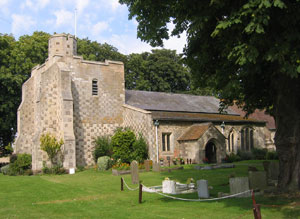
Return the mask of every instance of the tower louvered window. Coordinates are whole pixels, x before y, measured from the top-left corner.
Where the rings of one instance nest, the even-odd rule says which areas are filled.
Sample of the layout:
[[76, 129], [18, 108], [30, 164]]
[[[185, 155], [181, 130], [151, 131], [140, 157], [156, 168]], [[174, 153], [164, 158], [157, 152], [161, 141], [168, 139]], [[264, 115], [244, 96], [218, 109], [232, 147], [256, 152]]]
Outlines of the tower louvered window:
[[92, 82], [92, 95], [98, 95], [98, 84], [96, 79], [95, 78]]

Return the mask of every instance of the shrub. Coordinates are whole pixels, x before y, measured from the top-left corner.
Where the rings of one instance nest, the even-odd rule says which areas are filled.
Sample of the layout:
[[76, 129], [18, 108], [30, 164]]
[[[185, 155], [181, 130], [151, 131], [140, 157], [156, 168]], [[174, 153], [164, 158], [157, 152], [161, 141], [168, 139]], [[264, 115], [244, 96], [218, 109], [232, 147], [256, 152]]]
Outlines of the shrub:
[[18, 175], [29, 174], [31, 169], [32, 158], [30, 154], [18, 154], [17, 158], [14, 162], [10, 164], [8, 169], [6, 173], [8, 175]]
[[264, 160], [266, 159], [266, 155], [268, 151], [266, 148], [253, 148], [252, 151], [252, 153], [254, 157], [254, 159], [259, 160]]
[[246, 151], [238, 150], [237, 154], [240, 158], [242, 160], [250, 160], [254, 158], [253, 154], [249, 151]]
[[143, 163], [148, 157], [148, 146], [142, 134], [139, 134], [139, 137], [133, 144], [132, 160], [136, 160], [140, 163]]
[[56, 175], [65, 174], [66, 172], [66, 171], [63, 167], [62, 165], [55, 165], [49, 168], [48, 166], [47, 168], [45, 161], [43, 164], [42, 173], [45, 174], [58, 174]]
[[98, 170], [102, 171], [107, 170], [110, 168], [111, 168], [112, 164], [110, 157], [106, 156], [101, 156], [103, 157], [99, 157], [97, 161], [97, 166]]
[[17, 154], [11, 154], [10, 157], [10, 163], [14, 163], [17, 159]]
[[57, 155], [58, 153], [61, 149], [61, 147], [64, 143], [62, 139], [61, 138], [59, 142], [54, 136], [52, 136], [48, 133], [44, 134], [42, 134], [41, 138], [40, 136], [41, 149], [46, 152], [50, 160], [52, 165], [55, 163], [55, 158], [57, 158]]
[[119, 128], [120, 129], [117, 129], [115, 133], [112, 137], [111, 141], [113, 149], [113, 156], [115, 160], [120, 160], [121, 163], [129, 163], [132, 161], [132, 157], [133, 145], [136, 140], [135, 134], [131, 131], [132, 130]]
[[107, 136], [99, 136], [93, 140], [93, 145], [94, 143], [95, 147], [93, 154], [94, 161], [97, 162], [98, 158], [104, 156], [109, 156], [109, 158], [112, 154], [112, 147], [110, 138]]
[[266, 159], [269, 160], [278, 160], [278, 155], [276, 151], [268, 151], [266, 155]]
[[230, 153], [232, 154], [226, 155], [227, 159], [226, 159], [228, 163], [236, 162], [241, 160], [241, 159], [238, 154], [237, 156], [235, 153]]
[[1, 172], [5, 175], [9, 174], [8, 173], [10, 164], [9, 164], [7, 165], [6, 165], [2, 167], [1, 168]]

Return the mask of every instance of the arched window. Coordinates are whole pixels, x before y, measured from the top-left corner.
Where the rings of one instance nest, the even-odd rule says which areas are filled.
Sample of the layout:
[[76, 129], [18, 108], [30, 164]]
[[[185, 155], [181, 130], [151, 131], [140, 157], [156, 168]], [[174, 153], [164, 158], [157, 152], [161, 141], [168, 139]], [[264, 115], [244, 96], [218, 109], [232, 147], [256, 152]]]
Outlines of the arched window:
[[241, 130], [241, 149], [243, 150], [250, 151], [254, 146], [253, 141], [254, 143], [253, 138], [253, 129], [248, 127]]
[[231, 131], [228, 136], [228, 151], [230, 152], [234, 152], [234, 133], [235, 132]]
[[97, 79], [93, 79], [92, 82], [92, 95], [98, 95], [98, 83]]

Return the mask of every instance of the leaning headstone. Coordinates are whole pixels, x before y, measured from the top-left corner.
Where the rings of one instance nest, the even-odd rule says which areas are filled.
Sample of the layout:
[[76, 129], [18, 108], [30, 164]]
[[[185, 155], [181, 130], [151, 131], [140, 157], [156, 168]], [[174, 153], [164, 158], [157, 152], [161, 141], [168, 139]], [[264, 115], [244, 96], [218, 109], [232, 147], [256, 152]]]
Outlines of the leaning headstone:
[[152, 167], [153, 172], [160, 172], [161, 171], [161, 167], [159, 163], [155, 162], [153, 164], [153, 169]]
[[132, 161], [130, 166], [131, 172], [132, 185], [133, 184], [138, 184], [139, 182], [138, 162], [134, 160], [135, 161]]
[[249, 184], [251, 189], [258, 189], [263, 190], [267, 188], [267, 175], [265, 171], [253, 171], [255, 172], [250, 171], [249, 174]]
[[269, 164], [268, 173], [268, 178], [272, 180], [278, 180], [279, 172], [279, 162], [272, 162]]
[[198, 197], [201, 198], [209, 198], [208, 182], [207, 180], [198, 180], [197, 183], [197, 187]]
[[[249, 190], [249, 181], [248, 177], [234, 177], [236, 178], [231, 178], [229, 179], [230, 189], [230, 194], [235, 194], [247, 191]], [[249, 197], [250, 195], [250, 190], [248, 193], [244, 193], [237, 196], [235, 197]]]
[[150, 171], [151, 161], [149, 160], [145, 160], [144, 163], [145, 167], [145, 171], [148, 172]]
[[162, 183], [162, 192], [168, 194], [176, 194], [176, 182], [171, 180], [164, 180]]

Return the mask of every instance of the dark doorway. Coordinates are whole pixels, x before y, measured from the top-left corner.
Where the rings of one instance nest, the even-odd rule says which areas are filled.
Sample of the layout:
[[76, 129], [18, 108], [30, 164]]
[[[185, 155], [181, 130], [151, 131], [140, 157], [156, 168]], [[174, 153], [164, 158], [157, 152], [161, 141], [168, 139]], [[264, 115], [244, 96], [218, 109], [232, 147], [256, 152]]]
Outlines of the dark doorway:
[[210, 142], [208, 143], [207, 144], [205, 148], [205, 155], [208, 161], [208, 163], [216, 163], [216, 147], [214, 143]]

